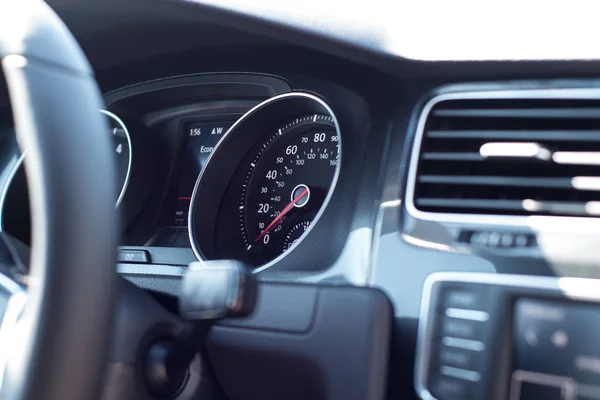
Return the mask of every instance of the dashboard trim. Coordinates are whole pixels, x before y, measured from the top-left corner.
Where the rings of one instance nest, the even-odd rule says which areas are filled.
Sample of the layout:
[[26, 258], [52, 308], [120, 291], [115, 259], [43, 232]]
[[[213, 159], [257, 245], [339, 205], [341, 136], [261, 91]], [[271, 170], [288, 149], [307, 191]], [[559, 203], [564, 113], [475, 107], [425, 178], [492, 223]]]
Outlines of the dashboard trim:
[[[307, 236], [325, 211], [336, 188], [341, 169], [342, 159], [342, 138], [339, 127], [338, 121], [333, 111], [327, 104], [327, 103], [315, 95], [303, 92], [288, 92], [272, 97], [258, 104], [249, 110], [233, 124], [223, 136], [207, 159], [204, 169], [199, 174], [195, 184], [190, 203], [190, 208], [188, 214], [188, 233], [192, 249], [196, 257], [199, 261], [203, 261], [204, 258], [194, 239], [192, 226], [193, 218], [193, 210], [199, 186], [203, 176], [209, 165], [212, 158], [217, 152], [226, 138], [235, 128], [256, 111], [266, 106], [271, 103], [287, 98], [296, 97], [303, 97], [319, 103], [332, 118], [338, 139], [339, 147], [339, 161], [332, 180], [331, 187], [323, 202], [324, 203], [303, 235]], [[287, 251], [265, 264], [254, 269], [252, 273], [258, 273], [271, 267], [285, 257], [299, 245], [301, 241], [300, 239], [290, 247]]]
[[291, 87], [286, 79], [280, 76], [272, 74], [254, 72], [234, 71], [227, 72], [210, 72], [181, 74], [153, 79], [113, 89], [104, 94], [104, 98], [107, 108], [122, 100], [133, 97], [170, 89], [191, 86], [200, 86], [206, 84], [218, 83], [241, 84], [250, 84], [270, 88], [271, 95], [281, 94], [291, 91]]
[[579, 231], [583, 229], [591, 231], [598, 231], [598, 219], [587, 217], [545, 216], [528, 216], [450, 213], [437, 213], [418, 210], [414, 203], [414, 194], [421, 146], [427, 118], [430, 112], [435, 105], [443, 101], [450, 100], [525, 99], [589, 99], [600, 100], [600, 88], [549, 88], [547, 89], [506, 89], [444, 93], [435, 95], [429, 99], [418, 113], [418, 118], [409, 166], [405, 200], [405, 206], [408, 213], [411, 217], [420, 220], [444, 223], [527, 227], [535, 228], [560, 223], [562, 231]]
[[168, 265], [152, 264], [139, 264], [121, 263], [117, 263], [117, 271], [119, 274], [130, 275], [138, 275], [156, 277], [175, 277], [180, 278], [184, 276], [187, 266]]
[[569, 299], [596, 302], [600, 302], [600, 279], [561, 277], [549, 277], [469, 272], [438, 272], [428, 275], [423, 288], [421, 303], [415, 360], [415, 389], [420, 398], [424, 400], [437, 400], [426, 387], [428, 377], [427, 362], [432, 351], [429, 345], [433, 336], [432, 326], [429, 322], [430, 299], [433, 288], [438, 282], [446, 282], [490, 284], [502, 286], [508, 286], [558, 292]]

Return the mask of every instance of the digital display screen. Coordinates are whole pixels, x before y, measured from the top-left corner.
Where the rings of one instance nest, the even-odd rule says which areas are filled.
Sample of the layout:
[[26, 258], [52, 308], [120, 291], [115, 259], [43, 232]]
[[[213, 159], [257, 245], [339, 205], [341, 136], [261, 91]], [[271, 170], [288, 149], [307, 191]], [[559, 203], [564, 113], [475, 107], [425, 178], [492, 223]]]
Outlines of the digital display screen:
[[600, 307], [594, 305], [547, 300], [519, 299], [515, 306], [515, 324], [513, 334], [513, 368], [510, 400], [555, 399], [559, 400], [579, 398], [600, 398], [600, 343], [593, 335], [600, 327]]
[[175, 204], [168, 216], [166, 223], [172, 226], [187, 226], [188, 218], [188, 212], [193, 191], [198, 176], [206, 164], [210, 155], [215, 147], [229, 128], [233, 125], [234, 121], [220, 121], [216, 122], [192, 122], [184, 124], [185, 136], [182, 153], [180, 153], [181, 161], [181, 168], [178, 177], [179, 181], [170, 195], [169, 204]]

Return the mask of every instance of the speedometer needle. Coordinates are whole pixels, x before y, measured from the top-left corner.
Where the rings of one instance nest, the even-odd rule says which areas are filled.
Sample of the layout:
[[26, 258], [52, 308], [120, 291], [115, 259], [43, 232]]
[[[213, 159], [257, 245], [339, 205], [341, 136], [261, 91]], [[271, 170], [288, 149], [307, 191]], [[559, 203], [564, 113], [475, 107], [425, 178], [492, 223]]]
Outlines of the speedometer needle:
[[302, 192], [289, 203], [268, 225], [260, 234], [255, 240], [256, 243], [263, 238], [270, 230], [280, 222], [283, 218], [294, 206], [296, 204], [304, 197], [309, 193], [309, 189], [305, 188]]

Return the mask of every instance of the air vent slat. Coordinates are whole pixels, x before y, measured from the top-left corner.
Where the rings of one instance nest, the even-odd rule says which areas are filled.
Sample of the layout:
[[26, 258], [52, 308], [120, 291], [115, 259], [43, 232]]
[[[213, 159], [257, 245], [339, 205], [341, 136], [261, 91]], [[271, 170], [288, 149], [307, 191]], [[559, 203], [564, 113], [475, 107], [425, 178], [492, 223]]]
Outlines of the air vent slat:
[[[433, 184], [446, 184], [469, 185], [492, 186], [506, 186], [529, 187], [537, 187], [561, 189], [574, 189], [573, 179], [569, 178], [534, 178], [490, 176], [460, 176], [438, 175], [423, 175], [418, 178], [418, 182]], [[594, 190], [600, 190], [600, 186], [598, 188]]]
[[496, 140], [530, 140], [567, 141], [600, 141], [600, 130], [576, 131], [554, 130], [556, 131], [513, 131], [505, 130], [499, 131], [487, 130], [457, 130], [453, 131], [449, 130], [433, 130], [426, 133], [428, 138], [451, 139], [482, 139], [487, 140], [491, 139]]
[[449, 99], [437, 102], [426, 117], [415, 157], [419, 157], [411, 172], [414, 185], [409, 201], [417, 210], [432, 213], [496, 215], [538, 215], [600, 217], [600, 99], [530, 99], [526, 98], [478, 99]]
[[517, 108], [502, 108], [494, 109], [491, 108], [487, 109], [443, 109], [434, 111], [434, 116], [439, 117], [450, 117], [503, 118], [535, 118], [554, 119], [558, 118], [567, 119], [600, 119], [600, 108], [531, 108], [527, 109]]
[[600, 215], [600, 204], [597, 202], [590, 202], [586, 203], [574, 202], [569, 203], [563, 202], [537, 202], [527, 199], [522, 201], [514, 200], [474, 199], [432, 198], [423, 198], [416, 201], [419, 206], [434, 207], [441, 206], [453, 209], [470, 209], [474, 208], [487, 210], [502, 214], [506, 211], [534, 211], [558, 213], [565, 215], [573, 215], [596, 216]]
[[513, 210], [524, 210], [523, 201], [517, 200], [505, 200], [483, 199], [464, 199], [442, 198], [422, 198], [417, 200], [417, 205], [428, 207], [437, 207], [464, 208], [492, 209]]
[[478, 153], [462, 153], [440, 152], [431, 152], [422, 154], [422, 159], [427, 160], [436, 160], [459, 161], [484, 161], [484, 158]]

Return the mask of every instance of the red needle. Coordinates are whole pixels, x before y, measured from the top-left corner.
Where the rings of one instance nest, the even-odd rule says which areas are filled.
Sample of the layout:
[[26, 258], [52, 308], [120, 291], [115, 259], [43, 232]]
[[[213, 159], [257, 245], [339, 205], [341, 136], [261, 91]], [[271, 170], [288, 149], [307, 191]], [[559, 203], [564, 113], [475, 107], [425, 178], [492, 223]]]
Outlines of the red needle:
[[303, 197], [307, 195], [309, 191], [306, 187], [301, 193], [282, 210], [278, 216], [274, 218], [271, 222], [260, 234], [255, 240], [256, 243], [263, 238], [272, 228], [280, 222], [283, 218]]

